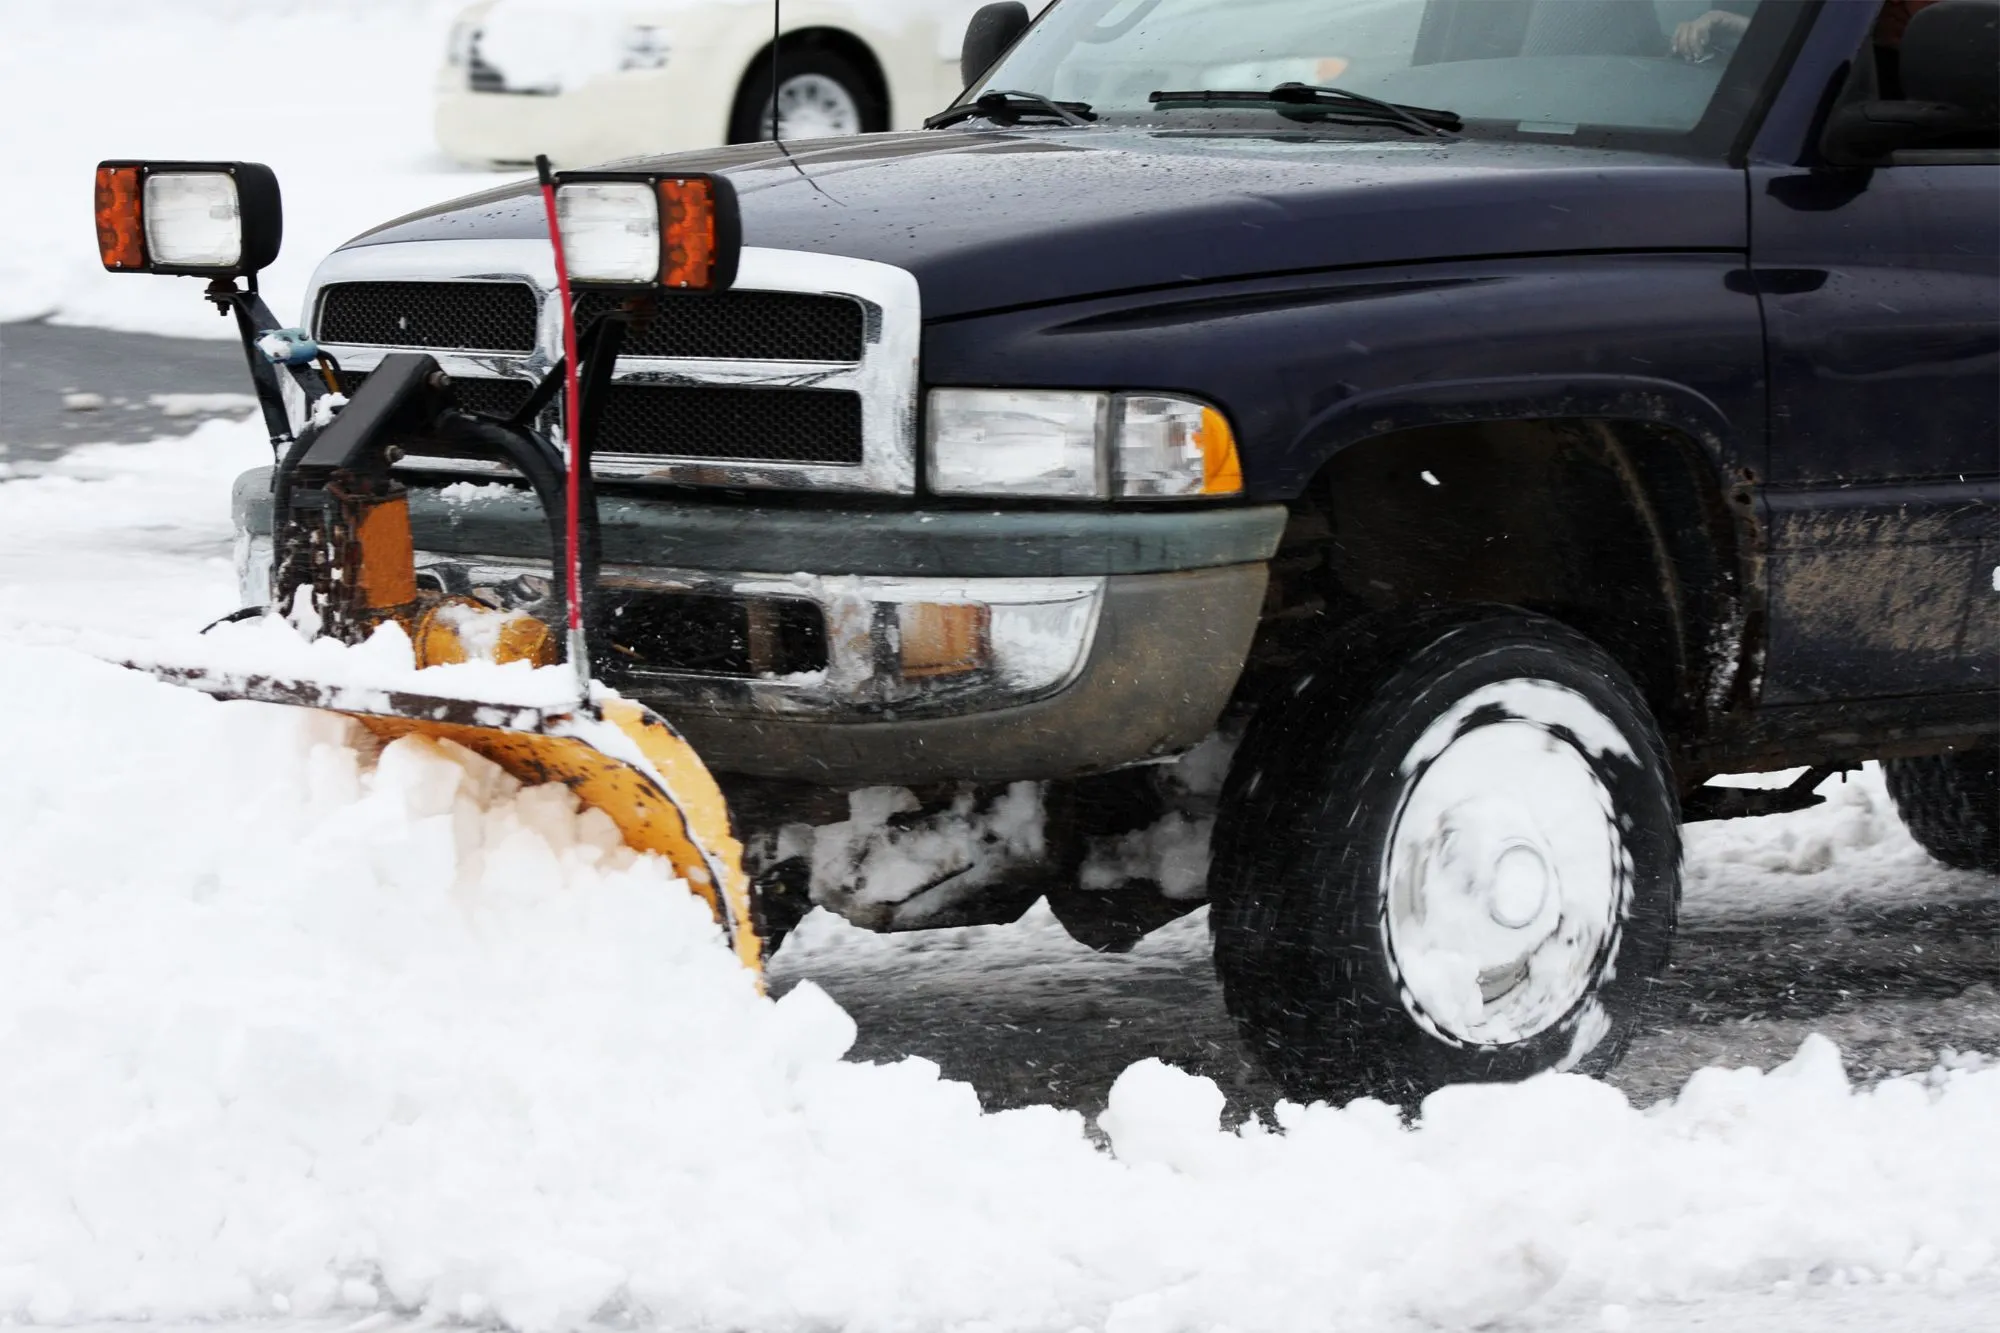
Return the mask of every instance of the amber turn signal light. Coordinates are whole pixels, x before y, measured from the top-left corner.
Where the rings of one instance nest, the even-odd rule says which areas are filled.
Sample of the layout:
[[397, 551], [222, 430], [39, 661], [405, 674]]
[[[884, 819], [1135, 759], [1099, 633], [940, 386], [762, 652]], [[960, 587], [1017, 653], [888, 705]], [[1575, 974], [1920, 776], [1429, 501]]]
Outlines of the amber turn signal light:
[[1201, 414], [1201, 424], [1193, 439], [1201, 453], [1203, 462], [1202, 494], [1223, 496], [1240, 494], [1243, 488], [1243, 477], [1240, 459], [1233, 433], [1227, 419], [1213, 407], [1203, 407]]
[[142, 271], [145, 266], [140, 194], [140, 171], [139, 167], [104, 164], [97, 168], [95, 194], [95, 220], [101, 259], [108, 271]]
[[662, 179], [657, 186], [661, 213], [662, 287], [705, 290], [713, 286], [719, 247], [715, 183], [712, 179]]

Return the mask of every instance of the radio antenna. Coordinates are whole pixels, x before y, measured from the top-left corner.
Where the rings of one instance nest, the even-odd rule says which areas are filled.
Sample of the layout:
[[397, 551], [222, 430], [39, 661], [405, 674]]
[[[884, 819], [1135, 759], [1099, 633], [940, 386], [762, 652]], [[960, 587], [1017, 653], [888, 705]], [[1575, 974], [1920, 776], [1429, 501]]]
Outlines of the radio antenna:
[[773, 0], [773, 39], [771, 45], [770, 79], [771, 85], [771, 123], [770, 130], [773, 142], [798, 175], [819, 193], [833, 202], [838, 203], [814, 178], [804, 171], [782, 139], [781, 131], [780, 84], [780, 43], [782, 35], [782, 0]]

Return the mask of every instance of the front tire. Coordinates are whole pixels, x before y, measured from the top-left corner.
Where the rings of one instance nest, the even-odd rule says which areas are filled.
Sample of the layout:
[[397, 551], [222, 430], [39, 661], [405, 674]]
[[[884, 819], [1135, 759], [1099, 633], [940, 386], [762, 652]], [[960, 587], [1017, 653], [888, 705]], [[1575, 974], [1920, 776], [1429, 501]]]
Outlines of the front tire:
[[1366, 1094], [1408, 1104], [1447, 1082], [1515, 1080], [1551, 1067], [1596, 1071], [1610, 1067], [1640, 1020], [1670, 941], [1680, 888], [1679, 804], [1659, 733], [1637, 688], [1604, 650], [1556, 622], [1511, 608], [1479, 607], [1355, 626], [1310, 677], [1266, 706], [1247, 736], [1221, 810], [1234, 833], [1218, 840], [1211, 919], [1224, 995], [1245, 1039], [1289, 1096], [1313, 1100]]
[[1906, 827], [1931, 856], [1950, 867], [2000, 874], [2000, 748], [1988, 748], [1910, 759], [1891, 759], [1883, 764], [1887, 788]]

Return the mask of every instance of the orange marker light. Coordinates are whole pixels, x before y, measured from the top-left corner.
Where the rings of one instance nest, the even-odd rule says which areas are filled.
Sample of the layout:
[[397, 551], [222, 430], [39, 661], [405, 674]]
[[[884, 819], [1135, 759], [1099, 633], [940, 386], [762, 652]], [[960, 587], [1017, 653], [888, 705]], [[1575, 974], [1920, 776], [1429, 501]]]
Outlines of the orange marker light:
[[664, 179], [659, 182], [662, 259], [660, 284], [668, 288], [707, 289], [714, 283], [718, 242], [713, 184], [706, 180]]
[[1225, 417], [1214, 408], [1203, 408], [1201, 426], [1195, 440], [1202, 453], [1204, 468], [1203, 495], [1238, 495], [1243, 489], [1242, 470], [1233, 434]]
[[101, 166], [96, 170], [95, 217], [101, 257], [105, 269], [113, 271], [142, 271], [145, 267], [145, 256], [142, 211], [141, 172], [137, 166]]
[[905, 679], [924, 679], [967, 674], [985, 667], [990, 660], [991, 608], [980, 604], [905, 603], [898, 607], [901, 676]]

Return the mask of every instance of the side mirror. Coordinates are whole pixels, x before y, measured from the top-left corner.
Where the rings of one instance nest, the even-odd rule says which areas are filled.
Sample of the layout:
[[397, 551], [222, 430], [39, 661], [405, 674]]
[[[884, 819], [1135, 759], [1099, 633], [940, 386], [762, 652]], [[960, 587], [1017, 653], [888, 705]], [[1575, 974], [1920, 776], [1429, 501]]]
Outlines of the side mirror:
[[1940, 0], [1913, 15], [1900, 48], [1900, 78], [1904, 100], [1877, 100], [1840, 105], [1831, 115], [1822, 138], [1822, 152], [1837, 165], [1860, 166], [1884, 162], [1896, 152], [1962, 136], [1983, 136], [1991, 147], [2000, 142], [2000, 4], [1992, 0]]
[[961, 73], [966, 87], [971, 87], [1019, 38], [1032, 25], [1027, 6], [1019, 0], [1004, 0], [987, 4], [973, 14], [966, 31], [961, 54]]
[[1901, 79], [1905, 97], [1912, 101], [1945, 104], [1961, 108], [1991, 128], [2000, 117], [2000, 4], [1990, 0], [1945, 0], [1918, 11], [1908, 25], [1901, 50]]
[[95, 216], [101, 259], [107, 271], [233, 278], [259, 272], [277, 258], [282, 240], [282, 203], [275, 173], [258, 163], [113, 160], [100, 163], [96, 171]]

